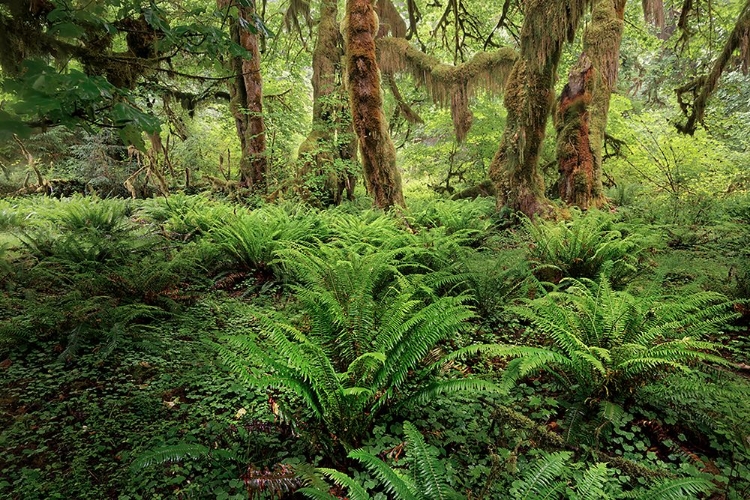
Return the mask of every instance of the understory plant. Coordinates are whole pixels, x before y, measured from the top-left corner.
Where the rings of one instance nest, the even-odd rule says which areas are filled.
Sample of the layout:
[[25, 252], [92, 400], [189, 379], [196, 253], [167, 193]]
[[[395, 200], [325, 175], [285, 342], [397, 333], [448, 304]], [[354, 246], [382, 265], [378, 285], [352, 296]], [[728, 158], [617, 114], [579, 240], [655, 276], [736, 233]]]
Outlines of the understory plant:
[[[634, 487], [618, 480], [615, 470], [608, 468], [605, 463], [596, 463], [584, 469], [580, 463], [572, 462], [573, 452], [544, 453], [533, 463], [528, 465], [506, 491], [504, 498], [520, 500], [564, 499], [575, 500], [678, 500], [698, 497], [715, 489], [714, 485], [706, 479], [697, 477], [663, 478], [654, 480], [650, 485]], [[379, 490], [396, 500], [458, 500], [470, 498], [484, 498], [484, 493], [468, 496], [452, 488], [447, 480], [446, 466], [438, 457], [438, 450], [428, 445], [419, 431], [410, 422], [404, 422], [406, 456], [404, 461], [409, 467], [393, 467], [371, 453], [360, 449], [351, 451], [348, 457], [357, 461], [379, 481]], [[316, 471], [331, 479], [336, 485], [347, 489], [348, 497], [353, 500], [369, 500], [375, 497], [354, 478], [338, 470], [327, 468], [320, 468]], [[329, 492], [330, 486], [310, 477], [311, 486], [297, 490], [313, 500], [332, 500], [338, 498]]]
[[624, 226], [616, 223], [613, 215], [599, 211], [593, 210], [583, 214], [573, 211], [573, 218], [569, 221], [526, 220], [524, 226], [531, 240], [531, 244], [527, 248], [527, 256], [537, 277], [543, 280], [557, 282], [566, 277], [594, 279], [599, 276], [605, 265], [610, 267], [608, 274], [611, 280], [616, 283], [623, 281], [637, 270], [638, 258], [644, 247], [642, 236], [637, 233], [626, 231]]
[[549, 499], [592, 500], [636, 499], [641, 500], [680, 500], [690, 498], [697, 498], [698, 494], [706, 493], [714, 489], [714, 485], [706, 479], [690, 477], [657, 480], [655, 484], [648, 487], [638, 487], [631, 489], [618, 480], [614, 470], [610, 469], [603, 463], [597, 463], [582, 471], [577, 463], [571, 464], [572, 452], [557, 452], [544, 455], [522, 473], [521, 478], [513, 482], [509, 492], [509, 497], [515, 499], [534, 500]]
[[347, 255], [343, 249], [337, 259], [324, 259], [297, 251], [285, 254], [285, 265], [294, 268], [304, 285], [296, 287], [303, 318], [295, 322], [260, 318], [258, 336], [232, 336], [228, 338], [229, 346], [221, 348], [222, 356], [248, 383], [256, 386], [284, 388], [294, 393], [322, 424], [332, 439], [348, 450], [356, 447], [369, 432], [379, 415], [401, 403], [423, 404], [443, 392], [494, 388], [488, 381], [469, 378], [442, 379], [437, 377], [443, 355], [437, 343], [454, 336], [468, 327], [467, 321], [474, 316], [467, 296], [438, 296], [418, 276], [404, 277], [393, 264], [393, 253], [376, 253], [365, 256]]
[[529, 322], [536, 342], [541, 345], [471, 346], [464, 351], [473, 352], [484, 350], [495, 355], [511, 359], [503, 371], [503, 383], [509, 388], [524, 378], [543, 372], [549, 373], [570, 396], [574, 404], [585, 413], [597, 408], [604, 412], [613, 412], [640, 388], [660, 380], [673, 373], [691, 373], [708, 363], [727, 365], [726, 361], [715, 353], [721, 346], [701, 339], [708, 333], [720, 328], [736, 315], [723, 295], [710, 292], [700, 292], [670, 300], [634, 296], [625, 291], [614, 290], [604, 273], [598, 281], [569, 279], [563, 280], [555, 291], [513, 310]]
[[[378, 480], [382, 487], [382, 491], [397, 500], [456, 500], [466, 498], [453, 489], [447, 480], [446, 467], [438, 457], [438, 451], [427, 444], [419, 430], [409, 422], [404, 422], [403, 427], [406, 436], [405, 447], [405, 461], [411, 465], [410, 469], [392, 467], [371, 453], [361, 449], [351, 451], [348, 456], [358, 462]], [[334, 481], [337, 485], [347, 487], [350, 500], [369, 500], [373, 498], [367, 490], [345, 473], [329, 468], [320, 468], [316, 470]], [[329, 494], [327, 483], [323, 483], [298, 490], [309, 498], [317, 500], [334, 500], [338, 497]]]
[[[20, 245], [8, 279], [14, 291], [0, 297], [3, 307], [12, 313], [0, 323], [0, 344], [31, 342], [41, 337], [60, 336], [67, 338], [62, 356], [68, 358], [85, 339], [106, 345], [100, 352], [107, 354], [124, 338], [142, 333], [146, 324], [175, 310], [182, 295], [179, 289], [199, 264], [188, 255], [178, 258], [175, 248], [149, 227], [130, 219], [130, 203], [124, 200], [76, 197], [67, 200], [45, 202], [29, 215], [29, 222], [13, 230]], [[17, 290], [25, 290], [21, 297]]]

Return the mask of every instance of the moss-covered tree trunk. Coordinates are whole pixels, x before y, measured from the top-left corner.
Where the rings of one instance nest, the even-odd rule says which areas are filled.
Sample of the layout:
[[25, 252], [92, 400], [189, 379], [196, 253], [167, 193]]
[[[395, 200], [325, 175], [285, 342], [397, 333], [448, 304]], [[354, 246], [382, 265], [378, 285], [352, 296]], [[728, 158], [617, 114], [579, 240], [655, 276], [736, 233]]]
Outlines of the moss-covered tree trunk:
[[619, 63], [619, 53], [622, 37], [625, 0], [596, 0], [591, 21], [584, 33], [583, 46], [584, 50], [575, 66], [571, 69], [568, 80], [559, 99], [555, 118], [557, 134], [557, 157], [560, 174], [559, 189], [561, 200], [584, 209], [601, 206], [604, 202], [601, 176], [603, 145], [611, 94], [616, 85]]
[[396, 205], [404, 206], [401, 177], [396, 165], [395, 156], [395, 148], [389, 134], [387, 121], [384, 114], [380, 82], [380, 74], [376, 59], [375, 37], [378, 32], [378, 19], [371, 0], [346, 0], [346, 12], [341, 28], [345, 43], [347, 82], [352, 111], [352, 120], [359, 144], [364, 173], [367, 186], [376, 206], [386, 208]]
[[525, 0], [524, 5], [524, 20], [521, 32], [521, 45], [520, 56], [514, 65], [505, 87], [504, 105], [507, 111], [507, 121], [500, 145], [490, 167], [490, 176], [497, 188], [498, 207], [506, 206], [530, 216], [548, 213], [550, 205], [544, 194], [544, 181], [538, 170], [538, 163], [547, 121], [554, 99], [554, 83], [558, 65], [564, 43], [573, 37], [588, 0]]
[[228, 0], [218, 0], [219, 8], [226, 8], [231, 5], [237, 7], [239, 19], [232, 26], [232, 39], [249, 52], [249, 58], [235, 57], [232, 61], [232, 67], [236, 77], [229, 85], [230, 97], [230, 108], [235, 121], [237, 131], [241, 146], [242, 156], [240, 163], [240, 183], [254, 191], [265, 191], [267, 170], [266, 139], [262, 105], [262, 81], [260, 69], [260, 55], [258, 35], [244, 26], [255, 25], [254, 8], [250, 7], [251, 3]]
[[353, 193], [356, 177], [351, 169], [345, 167], [356, 160], [356, 146], [350, 116], [342, 100], [340, 79], [342, 75], [341, 60], [343, 53], [343, 44], [337, 20], [338, 8], [336, 0], [323, 0], [321, 4], [320, 19], [315, 47], [312, 58], [313, 116], [311, 132], [299, 148], [299, 156], [303, 163], [298, 175], [304, 194], [324, 204], [330, 203], [340, 204], [345, 189], [349, 199], [353, 199]]

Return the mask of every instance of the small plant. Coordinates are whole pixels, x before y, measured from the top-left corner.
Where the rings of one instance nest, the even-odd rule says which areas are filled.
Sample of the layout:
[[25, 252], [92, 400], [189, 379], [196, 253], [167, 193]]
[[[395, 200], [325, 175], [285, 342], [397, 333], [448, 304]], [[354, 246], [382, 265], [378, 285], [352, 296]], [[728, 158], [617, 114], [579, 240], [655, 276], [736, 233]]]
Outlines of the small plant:
[[624, 486], [603, 463], [592, 465], [584, 471], [580, 471], [579, 464], [569, 464], [572, 455], [569, 451], [543, 455], [536, 463], [523, 472], [521, 478], [514, 482], [509, 492], [510, 498], [529, 500], [560, 498], [575, 500], [612, 500], [619, 499], [660, 500], [674, 500], [690, 498], [698, 498], [697, 494], [706, 493], [714, 489], [714, 485], [710, 481], [695, 477], [659, 480], [649, 488], [639, 487], [627, 491]]
[[704, 292], [682, 297], [677, 301], [657, 301], [653, 297], [639, 298], [624, 291], [614, 291], [605, 275], [599, 281], [567, 279], [562, 282], [557, 290], [514, 310], [529, 321], [541, 347], [525, 346], [469, 346], [464, 352], [486, 351], [497, 356], [512, 358], [503, 372], [503, 383], [510, 388], [518, 381], [539, 372], [550, 373], [561, 387], [569, 391], [576, 409], [569, 412], [569, 418], [579, 411], [588, 416], [594, 408], [605, 416], [622, 411], [618, 409], [637, 389], [660, 380], [673, 373], [691, 373], [703, 363], [728, 364], [724, 359], [714, 354], [721, 346], [699, 339], [736, 316], [725, 297], [716, 293]]
[[301, 213], [290, 215], [284, 208], [276, 206], [267, 206], [249, 213], [243, 213], [233, 216], [223, 225], [216, 228], [212, 233], [212, 239], [221, 246], [226, 254], [237, 264], [245, 268], [271, 274], [273, 271], [270, 266], [275, 257], [275, 252], [293, 243], [314, 242], [323, 232], [316, 217], [306, 213]]
[[[375, 476], [382, 486], [383, 491], [396, 500], [457, 500], [467, 498], [451, 487], [446, 479], [447, 473], [445, 466], [438, 458], [437, 450], [428, 445], [417, 428], [409, 422], [404, 422], [406, 460], [411, 466], [408, 470], [401, 468], [393, 468], [371, 453], [360, 449], [351, 451], [349, 457], [356, 460]], [[362, 486], [349, 476], [335, 469], [321, 468], [316, 470], [331, 479], [338, 485], [346, 487], [352, 500], [368, 500], [372, 498]], [[324, 487], [319, 486], [315, 488], [303, 488], [298, 491], [309, 498], [319, 500], [334, 500], [338, 498], [330, 494]]]
[[556, 283], [565, 277], [594, 279], [599, 276], [605, 266], [610, 266], [609, 275], [610, 279], [616, 282], [622, 281], [637, 270], [637, 257], [643, 248], [640, 237], [635, 233], [628, 234], [616, 225], [612, 215], [598, 211], [591, 211], [585, 214], [576, 213], [571, 221], [552, 222], [540, 220], [526, 220], [524, 226], [531, 239], [531, 243], [527, 251], [529, 260], [538, 278]]

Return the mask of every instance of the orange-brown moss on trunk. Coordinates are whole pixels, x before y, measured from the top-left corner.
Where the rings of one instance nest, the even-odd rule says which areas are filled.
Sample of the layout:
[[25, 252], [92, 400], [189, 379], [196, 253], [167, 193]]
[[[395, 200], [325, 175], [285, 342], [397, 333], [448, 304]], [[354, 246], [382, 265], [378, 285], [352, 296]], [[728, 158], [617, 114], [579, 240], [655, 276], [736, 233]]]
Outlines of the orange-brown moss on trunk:
[[405, 206], [402, 190], [401, 177], [396, 165], [394, 146], [389, 134], [384, 113], [380, 84], [380, 72], [376, 61], [375, 38], [378, 31], [378, 19], [370, 0], [347, 0], [346, 13], [341, 29], [345, 43], [347, 83], [352, 111], [352, 122], [358, 139], [363, 167], [368, 190], [374, 200], [375, 205], [381, 208], [388, 208], [395, 205]]
[[521, 32], [521, 51], [506, 84], [504, 104], [508, 113], [506, 125], [499, 148], [490, 166], [490, 176], [497, 187], [498, 207], [506, 206], [530, 216], [548, 214], [552, 208], [544, 194], [544, 181], [538, 170], [538, 163], [547, 121], [554, 99], [554, 84], [563, 45], [573, 37], [588, 0], [525, 0], [524, 5], [524, 20]]
[[556, 123], [559, 140], [557, 144], [557, 155], [560, 177], [558, 184], [561, 199], [567, 203], [584, 209], [599, 205], [599, 199], [594, 196], [594, 156], [589, 138], [590, 130], [590, 107], [592, 99], [592, 90], [595, 71], [590, 60], [584, 53], [579, 59], [578, 63], [571, 69], [568, 81], [561, 94], [556, 111]]
[[[311, 131], [298, 150], [301, 166], [297, 173], [298, 184], [297, 188], [301, 195], [309, 201], [322, 204], [340, 204], [345, 190], [348, 198], [352, 200], [356, 177], [351, 168], [340, 168], [335, 160], [341, 160], [352, 165], [356, 160], [356, 142], [354, 138], [350, 116], [341, 98], [343, 93], [339, 81], [341, 74], [341, 58], [343, 54], [343, 43], [337, 21], [338, 9], [337, 0], [322, 0], [321, 5], [320, 18], [315, 46], [312, 59], [313, 115]], [[308, 182], [311, 177], [316, 178], [316, 182]]]
[[561, 175], [558, 184], [561, 200], [584, 209], [599, 207], [605, 203], [602, 184], [602, 154], [611, 93], [616, 86], [619, 63], [619, 50], [622, 37], [625, 0], [597, 0], [593, 9], [591, 21], [584, 33], [583, 40], [584, 51], [570, 72], [568, 82], [559, 99], [555, 116], [555, 123], [557, 134], [557, 157], [559, 170]]

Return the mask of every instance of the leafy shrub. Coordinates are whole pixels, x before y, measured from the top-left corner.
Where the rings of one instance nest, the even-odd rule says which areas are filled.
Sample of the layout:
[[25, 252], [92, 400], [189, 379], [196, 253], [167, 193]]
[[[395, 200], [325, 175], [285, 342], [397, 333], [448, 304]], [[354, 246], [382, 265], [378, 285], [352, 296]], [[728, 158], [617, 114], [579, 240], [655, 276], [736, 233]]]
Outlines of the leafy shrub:
[[610, 278], [617, 283], [636, 271], [637, 257], [643, 248], [641, 238], [635, 233], [627, 234], [623, 227], [618, 227], [612, 215], [599, 211], [590, 211], [585, 214], [576, 213], [571, 221], [551, 222], [542, 220], [526, 221], [524, 225], [532, 241], [526, 252], [536, 275], [541, 279], [556, 282], [565, 277], [582, 278], [596, 278], [602, 271], [605, 265], [611, 266], [609, 273]]

